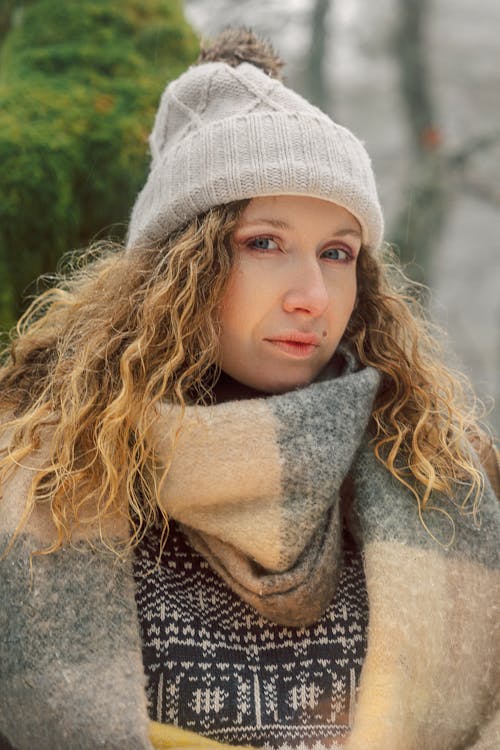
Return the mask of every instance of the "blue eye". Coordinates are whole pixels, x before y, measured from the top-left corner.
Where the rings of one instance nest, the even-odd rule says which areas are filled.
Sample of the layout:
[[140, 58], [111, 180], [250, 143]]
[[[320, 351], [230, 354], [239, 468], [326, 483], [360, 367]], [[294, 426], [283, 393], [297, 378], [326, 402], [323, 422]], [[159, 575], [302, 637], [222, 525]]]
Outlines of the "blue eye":
[[269, 237], [258, 237], [251, 239], [248, 243], [249, 247], [259, 250], [265, 251], [269, 251], [278, 249], [277, 243]]
[[331, 247], [333, 248], [328, 248], [322, 252], [322, 257], [325, 257], [330, 260], [338, 260], [346, 262], [352, 259], [352, 255], [345, 248]]

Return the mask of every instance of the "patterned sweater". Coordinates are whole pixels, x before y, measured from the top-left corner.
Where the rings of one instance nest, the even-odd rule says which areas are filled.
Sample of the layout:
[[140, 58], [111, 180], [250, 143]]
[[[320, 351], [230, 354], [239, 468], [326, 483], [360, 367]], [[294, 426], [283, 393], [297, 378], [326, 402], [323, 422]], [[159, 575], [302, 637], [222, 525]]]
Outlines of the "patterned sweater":
[[158, 566], [160, 528], [153, 529], [139, 547], [134, 565], [138, 611], [142, 634], [144, 663], [148, 681], [147, 691], [152, 719], [186, 728], [229, 744], [247, 744], [269, 748], [339, 748], [352, 727], [356, 693], [365, 652], [368, 609], [362, 557], [351, 541], [345, 549], [342, 573], [334, 599], [319, 620], [309, 627], [288, 628], [265, 619], [233, 592], [191, 545], [176, 522], [171, 522], [167, 544]]

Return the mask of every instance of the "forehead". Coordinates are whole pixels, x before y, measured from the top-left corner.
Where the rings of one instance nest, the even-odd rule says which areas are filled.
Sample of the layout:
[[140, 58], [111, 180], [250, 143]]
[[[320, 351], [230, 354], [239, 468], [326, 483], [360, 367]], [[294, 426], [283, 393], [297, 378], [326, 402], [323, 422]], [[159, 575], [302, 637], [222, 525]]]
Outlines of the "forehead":
[[349, 232], [361, 239], [361, 228], [357, 219], [345, 208], [335, 203], [314, 197], [289, 195], [279, 195], [277, 196], [261, 196], [251, 199], [241, 215], [241, 223], [257, 224], [264, 223], [279, 229], [320, 228], [333, 232], [342, 231]]

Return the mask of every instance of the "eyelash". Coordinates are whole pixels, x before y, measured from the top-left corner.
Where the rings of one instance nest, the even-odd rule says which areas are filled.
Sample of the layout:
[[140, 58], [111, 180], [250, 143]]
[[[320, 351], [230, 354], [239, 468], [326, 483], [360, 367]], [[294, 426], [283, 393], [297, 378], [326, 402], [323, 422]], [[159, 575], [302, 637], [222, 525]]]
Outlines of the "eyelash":
[[[263, 236], [252, 237], [243, 244], [252, 251], [264, 254], [270, 253], [273, 249], [260, 248], [253, 245], [258, 241], [269, 240], [279, 246], [279, 242], [271, 236], [267, 235], [261, 235]], [[347, 257], [343, 259], [332, 259], [342, 263], [348, 263], [354, 259], [354, 253], [349, 247], [339, 246], [333, 247], [326, 248], [323, 252], [330, 250], [338, 250], [345, 253]]]

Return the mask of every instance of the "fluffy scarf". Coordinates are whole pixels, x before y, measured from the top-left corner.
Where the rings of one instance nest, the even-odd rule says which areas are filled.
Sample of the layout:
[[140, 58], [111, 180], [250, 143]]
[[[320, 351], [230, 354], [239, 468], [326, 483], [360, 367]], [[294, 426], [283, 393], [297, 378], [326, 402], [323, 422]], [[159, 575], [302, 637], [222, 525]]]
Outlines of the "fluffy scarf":
[[[160, 500], [169, 515], [182, 523], [190, 538], [227, 582], [266, 617], [291, 625], [300, 625], [317, 620], [334, 593], [341, 556], [342, 524], [345, 517], [363, 550], [370, 610], [368, 646], [348, 750], [492, 750], [500, 745], [500, 718], [495, 711], [499, 685], [498, 600], [500, 584], [498, 544], [500, 525], [499, 507], [488, 480], [477, 518], [459, 509], [467, 488], [458, 486], [454, 503], [437, 496], [422, 523], [414, 497], [375, 458], [366, 431], [380, 377], [373, 369], [359, 367], [347, 355], [335, 377], [284, 395], [186, 409], [179, 427], [176, 411], [166, 406], [151, 434], [159, 455], [173, 458]], [[22, 538], [1, 564], [0, 731], [16, 749], [88, 750], [101, 746], [120, 750], [151, 748], [132, 578], [127, 565], [121, 566], [95, 542], [92, 550], [84, 542], [45, 558], [35, 558], [30, 578], [29, 552], [51, 533], [46, 508], [37, 508]], [[11, 533], [23, 505], [32, 471], [22, 468], [3, 489], [0, 518], [3, 541]], [[178, 747], [186, 744], [177, 733], [174, 744], [155, 745]]]

